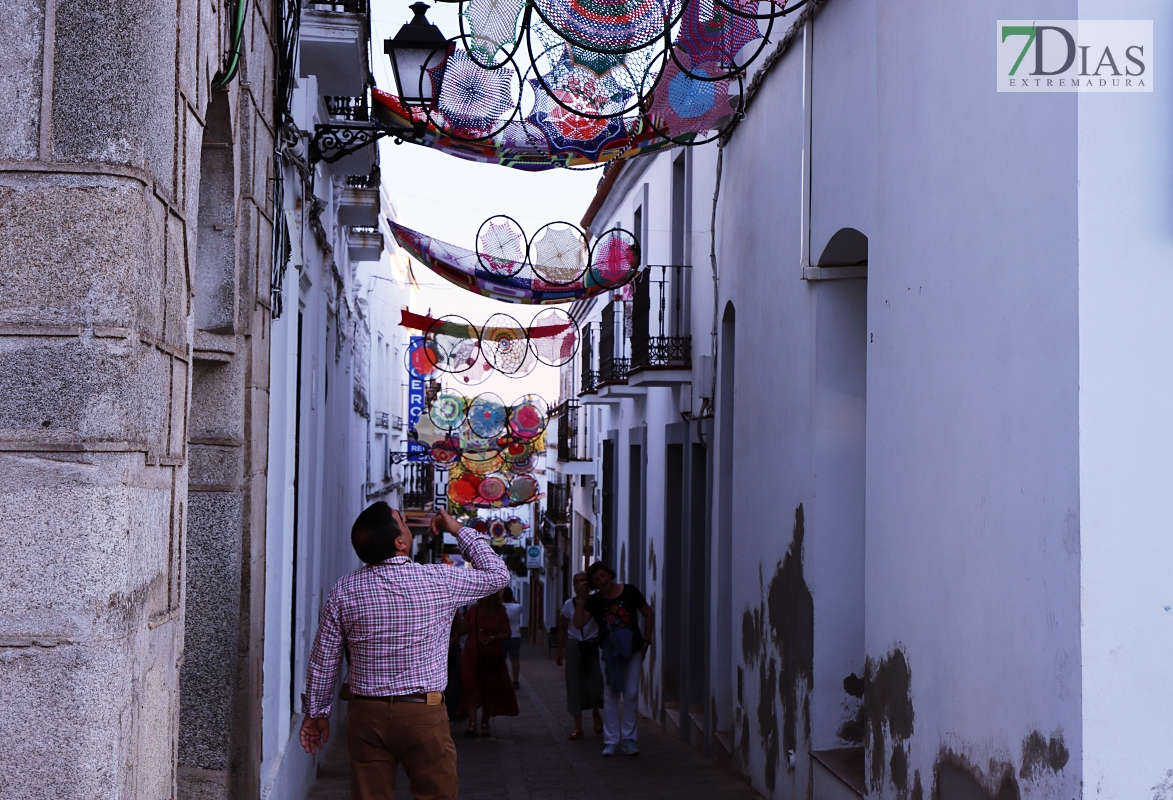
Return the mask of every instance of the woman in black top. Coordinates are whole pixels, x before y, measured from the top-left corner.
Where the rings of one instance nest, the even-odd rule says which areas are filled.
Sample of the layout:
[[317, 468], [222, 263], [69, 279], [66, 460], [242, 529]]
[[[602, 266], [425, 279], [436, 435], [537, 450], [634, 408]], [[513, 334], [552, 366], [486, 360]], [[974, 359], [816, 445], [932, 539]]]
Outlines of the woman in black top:
[[[615, 583], [615, 572], [601, 562], [596, 562], [586, 569], [588, 582], [598, 592], [588, 596], [585, 585], [578, 590], [575, 600], [574, 624], [582, 627], [593, 617], [599, 627], [599, 643], [605, 681], [604, 704], [604, 756], [612, 756], [619, 748], [627, 755], [637, 755], [638, 690], [642, 660], [653, 640], [655, 612], [635, 585]], [[644, 631], [640, 631], [639, 618], [642, 614], [645, 620]], [[620, 701], [624, 706], [620, 720]]]

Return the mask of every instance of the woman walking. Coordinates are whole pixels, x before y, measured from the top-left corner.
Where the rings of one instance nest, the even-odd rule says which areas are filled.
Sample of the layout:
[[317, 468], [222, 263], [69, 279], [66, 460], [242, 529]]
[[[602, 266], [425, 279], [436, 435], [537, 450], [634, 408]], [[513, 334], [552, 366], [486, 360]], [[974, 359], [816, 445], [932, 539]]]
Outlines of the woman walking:
[[511, 662], [513, 674], [512, 682], [513, 688], [519, 688], [520, 665], [521, 623], [522, 605], [515, 601], [513, 592], [511, 587], [506, 587], [503, 591], [503, 597], [504, 607], [509, 619], [511, 638], [505, 642], [505, 651]]
[[[593, 714], [595, 734], [604, 732], [599, 710], [603, 705], [603, 686], [598, 647], [598, 625], [592, 617], [584, 627], [574, 625], [575, 598], [570, 598], [563, 604], [559, 618], [559, 638], [556, 664], [562, 667], [565, 661], [565, 676], [568, 710], [575, 722], [575, 729], [568, 739], [578, 740], [583, 738], [582, 711], [589, 708]], [[573, 583], [576, 596], [589, 590], [585, 573], [578, 573], [573, 576]]]
[[506, 666], [505, 654], [502, 643], [511, 638], [509, 620], [502, 603], [500, 593], [495, 593], [482, 599], [470, 609], [465, 618], [468, 636], [463, 653], [463, 693], [462, 712], [468, 712], [469, 724], [464, 736], [472, 738], [477, 737], [476, 719], [478, 707], [482, 711], [481, 736], [491, 736], [489, 721], [491, 716], [516, 716], [518, 712], [516, 699]]
[[[612, 756], [620, 749], [627, 755], [637, 755], [638, 690], [642, 660], [651, 645], [654, 631], [654, 612], [635, 585], [615, 583], [615, 572], [601, 562], [594, 562], [586, 571], [588, 584], [598, 591], [588, 597], [585, 592], [579, 592], [575, 599], [574, 623], [582, 627], [593, 617], [599, 628], [599, 639], [605, 682], [604, 705], [604, 743], [603, 756]], [[645, 627], [641, 633], [637, 614], [645, 618]]]

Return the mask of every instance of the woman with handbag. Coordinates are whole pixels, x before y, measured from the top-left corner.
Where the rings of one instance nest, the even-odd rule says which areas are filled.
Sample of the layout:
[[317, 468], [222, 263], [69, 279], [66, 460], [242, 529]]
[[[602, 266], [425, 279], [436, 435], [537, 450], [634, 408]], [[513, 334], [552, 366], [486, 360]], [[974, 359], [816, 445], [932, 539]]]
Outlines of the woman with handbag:
[[463, 653], [463, 680], [464, 696], [461, 710], [468, 713], [469, 725], [464, 735], [472, 739], [478, 736], [476, 726], [477, 708], [481, 709], [482, 719], [480, 736], [490, 737], [489, 719], [493, 716], [515, 716], [519, 713], [502, 643], [511, 638], [511, 627], [499, 591], [482, 599], [470, 609], [465, 618], [468, 637]]

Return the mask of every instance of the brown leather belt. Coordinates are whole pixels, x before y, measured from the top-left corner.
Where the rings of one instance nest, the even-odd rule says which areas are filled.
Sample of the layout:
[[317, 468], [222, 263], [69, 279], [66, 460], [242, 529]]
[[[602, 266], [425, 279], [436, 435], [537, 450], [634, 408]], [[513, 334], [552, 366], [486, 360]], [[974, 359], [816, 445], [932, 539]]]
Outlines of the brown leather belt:
[[440, 705], [443, 701], [443, 693], [437, 692], [429, 692], [395, 696], [374, 696], [352, 695], [352, 699], [371, 700], [388, 701], [392, 703], [421, 703], [431, 705]]

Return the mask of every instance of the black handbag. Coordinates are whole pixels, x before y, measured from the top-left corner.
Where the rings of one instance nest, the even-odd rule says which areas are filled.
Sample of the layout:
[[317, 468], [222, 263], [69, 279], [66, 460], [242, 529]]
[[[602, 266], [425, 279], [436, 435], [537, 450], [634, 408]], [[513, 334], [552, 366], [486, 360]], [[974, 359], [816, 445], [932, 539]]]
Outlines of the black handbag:
[[585, 678], [589, 676], [592, 672], [595, 664], [599, 657], [599, 648], [597, 639], [593, 640], [580, 640], [579, 645], [579, 668], [581, 675]]

